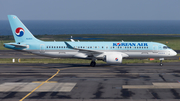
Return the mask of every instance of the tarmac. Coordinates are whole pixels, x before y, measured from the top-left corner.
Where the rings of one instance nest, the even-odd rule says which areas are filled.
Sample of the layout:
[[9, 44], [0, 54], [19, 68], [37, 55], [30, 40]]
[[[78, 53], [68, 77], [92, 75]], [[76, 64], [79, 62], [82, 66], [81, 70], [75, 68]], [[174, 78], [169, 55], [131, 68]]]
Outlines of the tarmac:
[[90, 67], [89, 64], [41, 64], [39, 63], [35, 64], [31, 64], [13, 63], [11, 64], [0, 64], [0, 101], [50, 101], [60, 101], [58, 100], [65, 101], [180, 101], [180, 63], [166, 63], [165, 62], [163, 66], [159, 66], [159, 63], [131, 64], [113, 65], [99, 64], [95, 67]]

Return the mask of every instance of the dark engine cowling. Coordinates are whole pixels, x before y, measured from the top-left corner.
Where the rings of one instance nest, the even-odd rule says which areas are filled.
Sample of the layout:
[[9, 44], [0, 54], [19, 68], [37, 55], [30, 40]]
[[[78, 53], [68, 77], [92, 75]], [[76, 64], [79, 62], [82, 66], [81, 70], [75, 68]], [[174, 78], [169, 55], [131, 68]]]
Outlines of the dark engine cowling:
[[121, 64], [122, 62], [122, 55], [119, 53], [106, 53], [103, 58], [103, 62], [104, 61], [109, 64]]

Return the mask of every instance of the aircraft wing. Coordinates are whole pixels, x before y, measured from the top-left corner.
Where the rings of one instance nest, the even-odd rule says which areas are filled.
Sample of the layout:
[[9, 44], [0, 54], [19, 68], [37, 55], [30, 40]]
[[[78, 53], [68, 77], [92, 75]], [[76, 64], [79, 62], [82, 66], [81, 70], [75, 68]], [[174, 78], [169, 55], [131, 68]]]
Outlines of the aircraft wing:
[[[86, 52], [92, 54], [103, 54], [104, 52], [99, 51], [89, 50], [83, 49], [75, 48], [68, 43], [66, 41], [65, 44], [66, 44], [68, 48], [78, 50], [83, 53]], [[129, 57], [126, 53], [118, 52], [121, 53], [122, 57]]]
[[103, 53], [103, 52], [91, 50], [81, 49], [72, 47], [69, 43], [65, 42], [65, 44], [66, 44], [68, 48], [78, 50], [81, 52], [88, 52], [96, 54], [100, 54]]

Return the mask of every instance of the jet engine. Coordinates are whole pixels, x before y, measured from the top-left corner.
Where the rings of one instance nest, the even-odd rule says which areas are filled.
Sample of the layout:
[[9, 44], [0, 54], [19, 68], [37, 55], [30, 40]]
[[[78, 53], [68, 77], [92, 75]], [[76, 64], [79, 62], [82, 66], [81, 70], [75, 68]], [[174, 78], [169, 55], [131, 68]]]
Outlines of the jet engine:
[[122, 62], [122, 57], [121, 53], [115, 52], [117, 53], [111, 53], [113, 52], [109, 53], [106, 53], [103, 58], [103, 62], [104, 61], [109, 64], [121, 64]]

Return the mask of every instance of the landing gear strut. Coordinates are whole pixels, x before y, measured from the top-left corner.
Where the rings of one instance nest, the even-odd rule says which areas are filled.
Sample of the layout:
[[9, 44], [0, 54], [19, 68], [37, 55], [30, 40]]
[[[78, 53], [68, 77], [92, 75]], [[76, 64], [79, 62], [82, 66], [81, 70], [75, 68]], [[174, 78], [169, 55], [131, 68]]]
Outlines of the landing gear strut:
[[96, 62], [95, 61], [91, 61], [90, 65], [91, 67], [95, 67], [96, 66]]
[[159, 61], [160, 59], [160, 64], [158, 65], [163, 66], [162, 60], [164, 60], [164, 58], [160, 58]]

